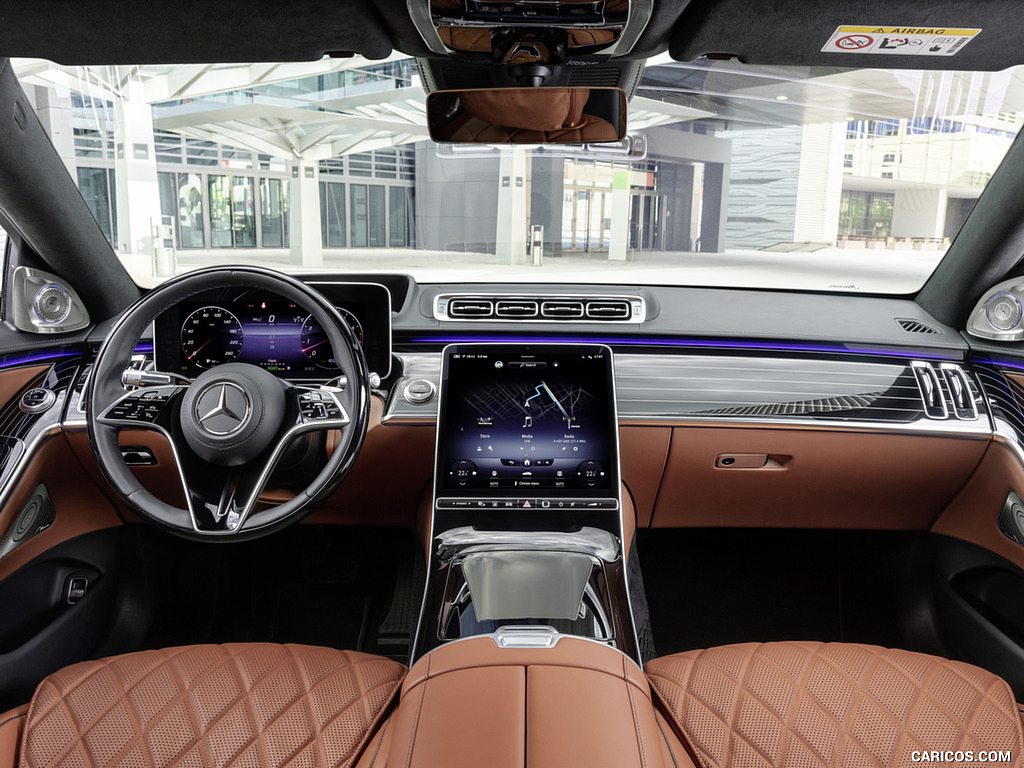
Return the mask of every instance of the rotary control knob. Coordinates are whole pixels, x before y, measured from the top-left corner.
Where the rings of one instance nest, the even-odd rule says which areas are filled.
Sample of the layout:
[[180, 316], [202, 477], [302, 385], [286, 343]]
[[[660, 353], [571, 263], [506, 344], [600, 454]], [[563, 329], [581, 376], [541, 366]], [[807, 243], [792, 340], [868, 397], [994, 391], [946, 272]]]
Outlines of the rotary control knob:
[[432, 381], [424, 379], [415, 379], [404, 388], [403, 395], [406, 401], [414, 405], [422, 405], [432, 401], [436, 393], [436, 388]]
[[24, 392], [19, 401], [19, 407], [23, 412], [33, 414], [41, 413], [47, 410], [55, 403], [56, 397], [55, 393], [51, 390], [37, 387]]

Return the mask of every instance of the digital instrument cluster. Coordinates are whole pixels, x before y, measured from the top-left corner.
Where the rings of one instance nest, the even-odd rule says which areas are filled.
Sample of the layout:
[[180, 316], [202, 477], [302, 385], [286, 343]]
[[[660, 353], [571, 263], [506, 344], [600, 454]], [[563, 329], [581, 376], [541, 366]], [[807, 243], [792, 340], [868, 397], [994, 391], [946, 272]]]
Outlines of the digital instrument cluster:
[[[155, 355], [158, 369], [192, 376], [224, 363], [239, 362], [252, 364], [287, 378], [329, 378], [339, 374], [339, 369], [325, 331], [307, 309], [278, 296], [252, 291], [227, 295], [222, 292], [178, 304], [161, 315], [155, 324]], [[384, 376], [390, 372], [390, 295], [384, 286], [368, 283], [329, 283], [321, 287], [361, 344], [370, 370]]]
[[441, 418], [436, 487], [440, 507], [480, 506], [521, 507], [601, 506], [603, 498], [611, 507], [618, 488], [617, 420], [614, 405], [610, 349], [599, 345], [508, 346], [460, 344], [447, 347], [443, 363]]

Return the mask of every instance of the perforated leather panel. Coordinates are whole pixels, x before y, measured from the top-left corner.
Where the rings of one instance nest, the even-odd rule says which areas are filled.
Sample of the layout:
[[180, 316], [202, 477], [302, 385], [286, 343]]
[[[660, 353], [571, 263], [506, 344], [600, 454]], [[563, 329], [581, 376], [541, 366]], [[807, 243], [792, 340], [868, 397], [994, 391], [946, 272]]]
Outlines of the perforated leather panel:
[[1013, 761], [1002, 765], [1021, 766], [1022, 756], [1021, 725], [1012, 694], [1003, 679], [974, 666], [917, 653], [853, 644], [823, 644], [810, 641], [735, 645], [683, 653], [650, 661], [644, 668], [664, 712], [704, 768], [779, 766], [806, 768], [908, 766], [923, 764], [912, 759], [914, 751], [952, 751], [952, 759], [927, 760], [927, 764], [969, 764], [953, 759], [958, 751], [978, 753], [985, 751], [1011, 751]]
[[234, 766], [336, 768], [352, 765], [384, 714], [406, 671], [402, 665], [377, 656], [309, 646], [264, 644], [198, 645], [142, 652], [72, 665], [46, 678], [37, 689], [30, 706], [20, 764], [21, 768], [71, 768], [202, 766], [206, 768]]

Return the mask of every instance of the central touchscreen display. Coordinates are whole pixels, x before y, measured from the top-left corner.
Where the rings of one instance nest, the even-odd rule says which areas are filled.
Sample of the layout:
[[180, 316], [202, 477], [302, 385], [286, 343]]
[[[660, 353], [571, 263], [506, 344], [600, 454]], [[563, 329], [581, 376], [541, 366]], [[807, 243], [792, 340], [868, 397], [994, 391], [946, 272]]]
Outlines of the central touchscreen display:
[[461, 344], [448, 347], [444, 356], [436, 492], [437, 497], [502, 498], [588, 498], [617, 496], [618, 483], [617, 420], [614, 405], [611, 350], [601, 345], [483, 345]]

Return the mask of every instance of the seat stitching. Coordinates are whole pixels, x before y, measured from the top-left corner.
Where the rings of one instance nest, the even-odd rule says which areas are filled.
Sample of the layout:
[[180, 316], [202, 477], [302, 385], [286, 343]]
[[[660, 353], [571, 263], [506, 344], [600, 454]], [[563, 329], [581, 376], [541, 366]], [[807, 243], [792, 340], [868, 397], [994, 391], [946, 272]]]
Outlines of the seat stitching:
[[750, 693], [749, 687], [747, 683], [753, 662], [755, 658], [760, 658], [759, 651], [763, 646], [758, 645], [751, 653], [746, 654], [744, 662], [737, 680], [737, 690], [731, 715], [727, 725], [729, 729], [729, 745], [728, 756], [723, 758], [724, 765], [731, 765], [733, 761], [734, 745], [734, 739], [741, 741], [753, 751], [759, 755], [769, 764], [776, 764], [775, 760], [770, 756], [758, 745], [737, 731], [736, 724], [739, 714], [739, 707], [744, 693]]
[[[232, 649], [225, 665], [235, 676], [241, 690], [246, 694], [231, 704], [226, 711], [233, 711], [242, 703], [252, 719], [253, 729], [253, 735], [229, 757], [225, 764], [230, 766], [236, 763], [240, 756], [259, 738], [261, 730], [258, 717], [253, 706], [251, 692], [255, 688], [256, 680], [250, 685], [246, 685], [239, 660], [240, 653], [236, 654]], [[269, 755], [265, 754], [266, 750], [265, 744], [259, 744], [265, 748], [261, 752], [261, 763], [270, 765]], [[257, 679], [261, 679], [272, 670], [273, 666]]]
[[[322, 731], [313, 711], [310, 699], [310, 682], [304, 665], [293, 663], [291, 667], [301, 681], [304, 692], [296, 699], [294, 698], [283, 707], [265, 726], [260, 728], [260, 736], [268, 753], [269, 761], [269, 749], [266, 745], [264, 735], [276, 722], [301, 703], [306, 715], [308, 724], [314, 726], [309, 729], [312, 733], [301, 743], [292, 750], [284, 761], [285, 766], [312, 743], [314, 743], [318, 758], [322, 765], [328, 765], [325, 749], [322, 740], [318, 738]], [[300, 657], [296, 655], [292, 647], [287, 646], [291, 659], [294, 663]]]
[[644, 749], [643, 740], [633, 693], [632, 686], [628, 678], [628, 670], [625, 662], [626, 658], [624, 654], [622, 657], [623, 679], [626, 688], [630, 703], [632, 716], [636, 733], [642, 767], [646, 768], [647, 763]]
[[416, 734], [416, 730], [418, 723], [426, 681], [421, 684], [416, 707], [414, 714], [412, 726], [410, 730], [410, 734], [405, 763], [406, 768], [411, 764], [411, 756]]
[[[669, 723], [679, 738], [684, 750], [695, 762], [707, 767], [711, 762], [700, 750], [696, 741], [687, 729], [679, 723], [685, 722], [681, 717], [673, 716]], [[656, 686], [652, 686], [653, 697], [660, 701], [666, 712], [670, 709], [667, 701]], [[651, 673], [649, 679], [666, 679]]]
[[380, 738], [374, 751], [374, 754], [370, 762], [369, 768], [373, 768], [375, 764], [387, 730], [390, 724], [392, 717], [390, 714], [385, 722], [380, 734]]

